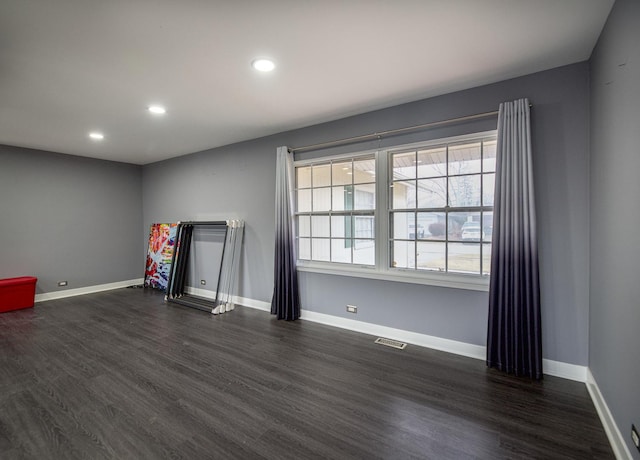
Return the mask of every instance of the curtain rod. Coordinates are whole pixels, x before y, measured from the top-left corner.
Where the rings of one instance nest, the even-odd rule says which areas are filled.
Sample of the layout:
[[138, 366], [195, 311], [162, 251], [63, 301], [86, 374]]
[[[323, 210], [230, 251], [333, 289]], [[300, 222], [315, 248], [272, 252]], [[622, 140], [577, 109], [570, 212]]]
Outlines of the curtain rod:
[[[458, 122], [465, 121], [493, 116], [498, 114], [498, 110], [481, 113], [428, 123], [408, 127], [389, 130], [347, 138], [321, 143], [301, 147], [289, 148], [289, 151], [293, 153], [349, 144], [355, 142], [377, 139], [380, 139], [384, 136], [394, 135], [411, 131], [424, 129]], [[529, 107], [533, 106], [529, 103]]]

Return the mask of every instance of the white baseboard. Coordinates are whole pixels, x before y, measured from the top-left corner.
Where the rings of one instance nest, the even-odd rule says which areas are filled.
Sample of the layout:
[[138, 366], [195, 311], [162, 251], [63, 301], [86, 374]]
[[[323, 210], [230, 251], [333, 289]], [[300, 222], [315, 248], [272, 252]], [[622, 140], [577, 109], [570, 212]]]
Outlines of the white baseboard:
[[[411, 344], [424, 347], [482, 360], [486, 360], [486, 347], [399, 329], [378, 325], [301, 309], [301, 319], [353, 331], [397, 340]], [[543, 359], [544, 374], [586, 383], [587, 367], [553, 360]], [[243, 298], [238, 298], [236, 303], [242, 305], [270, 312], [270, 303]]]
[[[270, 303], [266, 302], [238, 296], [233, 296], [232, 299], [234, 304], [248, 307], [264, 311], [270, 312]], [[187, 286], [184, 290], [189, 294], [190, 294], [209, 299], [214, 300], [216, 295], [216, 291], [205, 290], [205, 289], [191, 287]]]
[[242, 297], [234, 297], [236, 304], [267, 312], [271, 312], [271, 306], [270, 302], [261, 301]]
[[424, 347], [448, 352], [478, 359], [485, 359], [486, 356], [485, 347], [427, 335], [354, 320], [310, 311], [301, 310], [301, 319], [345, 329], [366, 334], [388, 338]]
[[49, 292], [35, 295], [35, 302], [37, 303], [52, 300], [76, 296], [122, 288], [134, 285], [140, 285], [144, 283], [144, 278], [136, 279], [110, 283], [79, 288], [62, 290], [63, 291]]
[[615, 456], [619, 460], [632, 460], [632, 455], [620, 431], [592, 374], [589, 368], [587, 370], [587, 378], [586, 385], [594, 405], [605, 430]]
[[587, 367], [579, 365], [546, 359], [543, 359], [543, 370], [544, 374], [563, 378], [580, 382], [585, 383], [587, 378]]

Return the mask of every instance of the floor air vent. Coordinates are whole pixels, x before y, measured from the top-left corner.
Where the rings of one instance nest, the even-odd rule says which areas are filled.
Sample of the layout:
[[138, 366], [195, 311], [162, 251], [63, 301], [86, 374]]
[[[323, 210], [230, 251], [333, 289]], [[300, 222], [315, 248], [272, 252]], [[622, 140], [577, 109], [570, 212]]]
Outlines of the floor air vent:
[[390, 347], [403, 350], [407, 345], [407, 344], [399, 341], [385, 338], [380, 338], [380, 337], [375, 340], [376, 345], [377, 344], [381, 344]]

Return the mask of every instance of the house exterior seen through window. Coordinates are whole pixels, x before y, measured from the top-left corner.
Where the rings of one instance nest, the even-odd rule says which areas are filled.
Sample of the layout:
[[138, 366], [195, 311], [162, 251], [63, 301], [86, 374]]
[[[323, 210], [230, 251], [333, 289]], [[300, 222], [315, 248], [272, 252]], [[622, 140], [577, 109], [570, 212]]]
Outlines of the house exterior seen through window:
[[396, 268], [489, 275], [493, 213], [493, 200], [495, 180], [495, 160], [496, 144], [495, 137], [452, 144], [447, 144], [390, 153], [390, 234], [389, 251], [391, 255], [391, 266]]
[[349, 266], [372, 270], [407, 274], [432, 273], [476, 275], [480, 277], [490, 273], [491, 246], [496, 155], [496, 138], [493, 132], [476, 135], [335, 158], [296, 162], [295, 175], [296, 218], [298, 259], [300, 263], [339, 267]]

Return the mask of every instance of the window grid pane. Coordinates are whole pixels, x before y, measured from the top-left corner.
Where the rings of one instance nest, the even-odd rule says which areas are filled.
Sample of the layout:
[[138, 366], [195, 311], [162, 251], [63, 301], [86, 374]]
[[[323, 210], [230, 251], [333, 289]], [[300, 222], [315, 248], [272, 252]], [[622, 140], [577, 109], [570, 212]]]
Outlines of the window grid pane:
[[445, 206], [447, 202], [447, 177], [442, 178], [428, 179], [420, 179], [417, 183], [417, 202], [419, 208], [441, 208]]
[[329, 211], [331, 208], [331, 187], [324, 187], [322, 188], [316, 188], [312, 189], [312, 211]]
[[298, 259], [309, 260], [311, 259], [311, 242], [310, 238], [298, 238]]
[[480, 274], [480, 244], [458, 243], [449, 243], [448, 246], [449, 252], [447, 257], [448, 267], [448, 271], [453, 272], [475, 274]]
[[406, 152], [404, 153], [397, 153], [392, 155], [392, 162], [393, 180], [411, 179], [416, 177], [416, 167], [417, 161], [416, 156], [416, 152]]
[[296, 186], [298, 189], [307, 188], [311, 188], [311, 167], [301, 167], [296, 169]]
[[442, 242], [419, 242], [417, 245], [417, 270], [446, 271], [446, 243]]
[[320, 187], [331, 186], [331, 164], [321, 164], [312, 166], [312, 188]]
[[310, 229], [311, 227], [310, 222], [310, 216], [306, 215], [299, 215], [297, 218], [297, 233], [299, 237], [311, 237]]
[[404, 181], [396, 181], [389, 187], [391, 205], [393, 209], [407, 209], [416, 207], [416, 180]]
[[449, 176], [476, 174], [480, 173], [482, 164], [481, 157], [481, 142], [474, 142], [455, 145], [451, 145], [449, 148], [448, 163], [448, 170]]
[[332, 164], [332, 176], [331, 181], [332, 185], [352, 185], [352, 180], [353, 170], [351, 161], [346, 162], [338, 162]]
[[376, 180], [376, 165], [375, 158], [368, 158], [364, 159], [354, 159], [353, 164], [353, 184], [363, 184], [368, 183], [375, 184]]
[[417, 177], [421, 178], [446, 177], [447, 173], [447, 152], [446, 145], [422, 150], [417, 151]]

